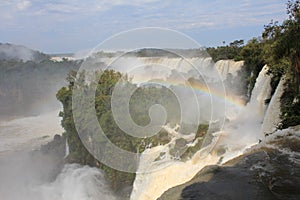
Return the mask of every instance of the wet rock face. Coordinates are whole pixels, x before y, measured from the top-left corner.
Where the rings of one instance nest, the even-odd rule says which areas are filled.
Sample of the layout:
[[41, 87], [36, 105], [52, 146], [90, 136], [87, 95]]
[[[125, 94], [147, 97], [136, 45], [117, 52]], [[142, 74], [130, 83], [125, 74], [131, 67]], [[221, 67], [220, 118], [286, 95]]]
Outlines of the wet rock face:
[[59, 159], [63, 159], [65, 155], [66, 151], [65, 147], [66, 143], [66, 139], [63, 137], [59, 135], [55, 135], [53, 139], [53, 140], [46, 144], [41, 146], [41, 150], [40, 148], [41, 153], [45, 154], [49, 154], [54, 156], [58, 158]]
[[240, 162], [234, 166], [230, 167], [218, 167], [211, 171], [212, 178], [207, 182], [198, 182], [188, 186], [183, 189], [181, 195], [181, 199], [206, 199], [208, 200], [215, 199], [274, 199], [274, 195], [266, 188], [264, 186], [260, 181], [256, 179], [256, 172], [250, 169], [251, 164], [259, 159], [264, 158], [265, 155], [262, 153], [254, 154], [241, 160]]
[[46, 181], [54, 181], [57, 176], [61, 171], [63, 167], [65, 162], [64, 157], [65, 157], [66, 147], [65, 149], [66, 142], [65, 138], [59, 135], [55, 135], [52, 141], [51, 141], [46, 144], [41, 146], [39, 150], [28, 153], [30, 154], [30, 159], [33, 160], [38, 163], [44, 163], [42, 164], [46, 166], [44, 167], [40, 167], [42, 168], [46, 168], [44, 173], [45, 173], [47, 177]]
[[300, 165], [299, 161], [300, 155], [298, 154], [298, 158], [293, 157], [297, 155], [296, 151], [290, 154], [281, 152], [276, 150], [274, 151], [268, 152], [268, 158], [253, 166], [256, 173], [259, 179], [264, 185], [266, 187], [275, 195], [277, 199], [300, 199]]
[[290, 153], [283, 152], [279, 149], [264, 148], [256, 152], [236, 159], [224, 166], [208, 166], [202, 170], [189, 182], [166, 191], [159, 199], [162, 200], [172, 200], [177, 199], [184, 200], [199, 199], [204, 200], [225, 199], [231, 200], [248, 199], [265, 200], [288, 199], [292, 200], [300, 199], [300, 165], [298, 158], [294, 156], [299, 154], [300, 150], [293, 145], [293, 150], [297, 150], [294, 152], [286, 151]]

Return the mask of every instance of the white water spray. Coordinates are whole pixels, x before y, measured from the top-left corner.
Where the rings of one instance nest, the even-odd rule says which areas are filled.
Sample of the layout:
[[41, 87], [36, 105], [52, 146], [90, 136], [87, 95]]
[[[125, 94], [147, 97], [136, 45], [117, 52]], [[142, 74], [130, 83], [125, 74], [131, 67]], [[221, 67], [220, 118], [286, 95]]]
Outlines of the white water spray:
[[65, 159], [70, 153], [69, 146], [67, 138], [66, 137], [65, 151]]
[[255, 85], [252, 91], [251, 98], [249, 103], [249, 107], [254, 109], [253, 110], [260, 116], [263, 117], [267, 107], [265, 101], [266, 100], [270, 98], [271, 90], [271, 85], [270, 87], [271, 80], [271, 76], [267, 74], [269, 68], [266, 64], [262, 69], [258, 76], [256, 80]]
[[[267, 67], [265, 66], [258, 76], [252, 95], [251, 101], [248, 104], [240, 113], [236, 114], [236, 118], [226, 124], [221, 131], [212, 134], [213, 136], [212, 142], [209, 145], [195, 153], [191, 159], [185, 162], [178, 160], [173, 160], [166, 156], [163, 160], [157, 161], [155, 156], [159, 156], [159, 152], [167, 152], [170, 150], [168, 145], [155, 147], [151, 149], [147, 149], [142, 155], [139, 167], [140, 171], [147, 171], [150, 173], [137, 173], [136, 179], [134, 183], [134, 187], [131, 196], [131, 200], [149, 200], [156, 199], [162, 195], [168, 189], [186, 182], [190, 180], [204, 167], [208, 165], [221, 164], [238, 156], [243, 154], [245, 150], [258, 143], [258, 141], [262, 136], [261, 129], [261, 125], [263, 118], [265, 109], [264, 100], [269, 97], [271, 89], [270, 84], [270, 78], [267, 74]], [[225, 153], [218, 155], [219, 150], [225, 150]], [[171, 132], [176, 132], [175, 128], [168, 131]]]
[[[52, 155], [43, 154], [38, 151], [31, 152], [32, 149], [38, 149], [43, 144], [53, 139], [53, 135], [62, 133], [62, 129], [60, 125], [60, 121], [57, 115], [58, 111], [54, 111], [40, 116], [22, 118], [9, 121], [1, 122], [0, 137], [0, 169], [0, 199], [7, 200], [96, 200], [100, 199], [107, 200], [114, 200], [115, 198], [111, 191], [109, 186], [104, 177], [103, 172], [99, 169], [86, 166], [82, 166], [74, 164], [66, 164], [54, 181], [53, 179], [56, 174], [60, 164], [56, 157]], [[68, 142], [66, 140], [66, 157], [69, 152]]]
[[66, 165], [54, 182], [47, 184], [41, 186], [36, 188], [31, 188], [40, 192], [43, 200], [97, 200], [99, 199], [104, 200], [114, 200], [115, 198], [109, 188], [109, 185], [104, 178], [103, 173], [99, 169], [86, 166], [82, 166], [75, 164]]
[[277, 126], [279, 125], [281, 121], [280, 118], [280, 108], [281, 102], [280, 100], [282, 95], [284, 91], [285, 78], [283, 77], [280, 81], [277, 87], [273, 96], [272, 97], [267, 109], [265, 117], [263, 123], [262, 128], [262, 132], [266, 134], [269, 134], [275, 131]]
[[63, 129], [60, 125], [60, 119], [58, 116], [58, 112], [57, 110], [37, 116], [28, 117], [16, 119], [8, 121], [4, 121], [0, 122], [0, 152], [10, 151], [27, 150], [38, 149], [41, 145], [46, 143], [52, 140], [55, 134], [62, 134]]
[[228, 75], [229, 74], [230, 74], [235, 77], [236, 76], [238, 75], [238, 70], [239, 72], [244, 64], [244, 61], [240, 61], [236, 62], [232, 60], [220, 60], [216, 62], [215, 65], [216, 68], [220, 74], [222, 78], [222, 80], [225, 80]]

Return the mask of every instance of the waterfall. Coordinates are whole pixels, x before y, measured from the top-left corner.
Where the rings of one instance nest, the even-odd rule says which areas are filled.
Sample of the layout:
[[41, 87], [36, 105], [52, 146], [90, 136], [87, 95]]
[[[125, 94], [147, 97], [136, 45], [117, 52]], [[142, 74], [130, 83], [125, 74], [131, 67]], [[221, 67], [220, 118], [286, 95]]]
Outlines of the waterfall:
[[[209, 154], [206, 157], [201, 154], [206, 155], [209, 148], [203, 149], [195, 154], [192, 159], [185, 162], [178, 160], [171, 159], [169, 155], [169, 145], [171, 144], [167, 144], [163, 146], [158, 146], [145, 150], [141, 156], [139, 168], [134, 182], [133, 189], [130, 199], [133, 200], [145, 200], [156, 199], [165, 191], [174, 186], [182, 184], [186, 182], [195, 176], [197, 172], [201, 170], [204, 166], [209, 165], [215, 164], [219, 161], [219, 157]], [[160, 161], [155, 161], [159, 156], [161, 152], [166, 152], [166, 156]], [[169, 128], [170, 133], [174, 135], [175, 129]], [[174, 139], [170, 143], [174, 143]], [[149, 171], [145, 173], [142, 171]], [[181, 135], [179, 133], [175, 135]], [[213, 141], [217, 141], [216, 139]]]
[[[159, 197], [167, 190], [175, 186], [185, 183], [190, 180], [202, 169], [206, 166], [211, 165], [222, 164], [230, 160], [243, 154], [246, 149], [257, 143], [256, 139], [249, 142], [241, 136], [241, 140], [240, 141], [238, 135], [232, 134], [224, 130], [225, 131], [215, 132], [212, 141], [209, 145], [195, 153], [189, 161], [184, 161], [171, 159], [168, 153], [170, 149], [169, 145], [159, 146], [148, 149], [142, 154], [138, 171], [135, 179], [130, 200], [153, 200]], [[156, 161], [161, 152], [167, 152], [165, 157], [161, 161]], [[219, 155], [220, 150], [227, 150], [223, 155]], [[175, 132], [174, 128], [171, 132]], [[146, 174], [142, 172], [146, 170]], [[239, 132], [240, 136], [243, 133]], [[227, 142], [231, 140], [231, 143]]]
[[283, 76], [280, 81], [277, 87], [273, 96], [272, 97], [267, 109], [264, 119], [262, 127], [262, 132], [266, 134], [267, 133], [271, 133], [275, 131], [277, 126], [279, 125], [281, 121], [280, 118], [280, 104], [281, 106], [280, 100], [282, 95], [284, 91], [285, 78]]
[[[172, 145], [168, 144], [151, 148], [142, 153], [139, 167], [133, 187], [133, 190], [131, 196], [131, 200], [149, 200], [156, 199], [168, 189], [186, 182], [190, 180], [204, 167], [208, 165], [221, 164], [243, 154], [245, 150], [257, 144], [262, 137], [261, 127], [264, 115], [266, 109], [265, 100], [270, 98], [271, 88], [270, 84], [271, 78], [267, 73], [268, 67], [264, 66], [256, 80], [256, 82], [252, 93], [250, 102], [238, 113], [235, 115], [236, 117], [227, 122], [223, 128], [219, 131], [212, 133], [212, 138], [210, 144], [207, 145], [194, 154], [189, 161], [173, 160], [168, 156], [166, 156], [161, 160], [157, 161], [157, 156], [158, 158], [161, 152], [166, 152], [167, 155]], [[225, 67], [225, 62], [221, 62], [217, 65], [220, 71], [220, 73], [224, 78], [225, 73], [230, 73], [230, 67]], [[173, 133], [178, 129], [174, 128], [165, 129], [172, 135], [180, 135], [180, 133], [176, 134]], [[226, 151], [221, 155], [218, 154], [219, 150]], [[148, 173], [143, 173], [145, 171]]]
[[70, 153], [69, 146], [67, 138], [66, 137], [65, 151], [65, 157], [63, 158], [66, 158]]
[[[131, 200], [144, 200], [157, 199], [164, 192], [170, 188], [184, 183], [190, 180], [204, 167], [208, 165], [222, 164], [229, 160], [241, 155], [249, 148], [258, 143], [262, 136], [261, 128], [266, 108], [265, 100], [270, 99], [271, 88], [270, 86], [271, 78], [267, 73], [268, 67], [264, 66], [257, 78], [251, 97], [250, 101], [246, 106], [239, 109], [235, 109], [237, 105], [229, 106], [229, 111], [224, 112], [221, 106], [214, 110], [223, 116], [214, 117], [213, 120], [216, 121], [222, 117], [228, 113], [232, 114], [221, 130], [216, 130], [212, 133], [208, 143], [193, 155], [186, 161], [180, 160], [180, 157], [170, 155], [176, 139], [180, 137], [184, 139], [176, 127], [164, 127], [172, 139], [168, 144], [158, 146], [146, 149], [141, 155], [136, 178], [134, 182], [131, 196]], [[171, 84], [175, 83], [185, 85], [176, 81], [183, 80], [176, 77], [178, 74], [183, 77], [185, 82], [189, 78], [203, 79], [213, 85], [221, 85], [220, 82], [226, 79], [229, 73], [234, 77], [238, 75], [238, 71], [242, 68], [244, 62], [224, 61], [218, 61], [215, 65], [210, 58], [188, 58], [184, 59], [180, 58], [154, 57], [128, 57], [124, 56], [119, 58], [104, 58], [100, 60], [108, 65], [113, 69], [129, 75], [134, 83], [142, 83], [152, 80], [163, 80], [167, 82], [169, 77]], [[207, 108], [209, 104], [206, 100], [204, 95], [199, 95], [201, 99], [201, 111], [204, 116], [210, 115], [211, 111]], [[213, 103], [217, 100], [226, 101], [224, 95], [219, 95], [211, 94]], [[187, 140], [187, 146], [194, 145], [194, 140], [189, 143]], [[208, 118], [208, 122], [212, 125], [212, 118]], [[189, 139], [193, 136], [191, 132]], [[218, 99], [215, 97], [222, 97]], [[202, 112], [208, 110], [208, 112]]]
[[40, 192], [43, 198], [38, 198], [36, 199], [51, 200], [55, 199], [64, 200], [83, 200], [87, 199], [91, 200], [95, 200], [99, 199], [104, 200], [112, 200], [116, 199], [116, 198], [111, 191], [108, 184], [105, 179], [102, 171], [96, 168], [92, 168], [87, 166], [81, 166], [77, 164], [66, 164], [63, 169], [54, 182], [42, 185], [37, 188]]
[[234, 77], [238, 75], [238, 70], [239, 72], [244, 64], [244, 61], [240, 61], [236, 62], [232, 60], [220, 60], [216, 62], [215, 65], [216, 68], [220, 74], [222, 78], [222, 80], [225, 80], [228, 74], [230, 74], [234, 76]]
[[[222, 80], [225, 80], [229, 73], [233, 75], [233, 76], [237, 76], [237, 72], [241, 69], [245, 62], [241, 61], [236, 62], [232, 60], [221, 60], [214, 64], [210, 57], [202, 57], [184, 58], [152, 57], [129, 57], [125, 56], [119, 58], [115, 57], [109, 58], [102, 58], [96, 62], [102, 62], [109, 66], [113, 66], [113, 68], [123, 73], [127, 73], [128, 75], [133, 76], [133, 81], [135, 83], [148, 81], [152, 79], [164, 79], [171, 75], [172, 70], [176, 70], [176, 71], [186, 75], [188, 74], [188, 77], [192, 77], [195, 75], [199, 76], [199, 72], [208, 79], [212, 80], [220, 77], [210, 77], [210, 72], [213, 70], [217, 70], [214, 72], [218, 72]], [[143, 70], [136, 70], [135, 67], [139, 68], [143, 66]]]
[[[104, 174], [100, 169], [87, 166], [83, 166], [75, 164], [65, 164], [59, 175], [53, 180], [54, 177], [60, 168], [61, 162], [60, 158], [53, 154], [45, 154], [39, 151], [31, 151], [52, 140], [54, 135], [63, 132], [60, 123], [60, 119], [57, 115], [58, 111], [52, 111], [52, 112], [36, 116], [21, 118], [8, 121], [1, 121], [0, 124], [0, 181], [0, 199], [7, 200], [99, 200], [112, 200], [117, 199], [110, 190], [110, 186], [105, 179]], [[66, 155], [68, 155], [68, 142], [66, 139]]]
[[[83, 166], [76, 164], [65, 164], [65, 165], [60, 173], [53, 182], [49, 182], [42, 177], [46, 176], [44, 168], [37, 168], [37, 167], [46, 165], [45, 159], [37, 160], [33, 160], [29, 158], [25, 162], [33, 162], [27, 166], [34, 165], [34, 169], [26, 168], [26, 176], [24, 173], [24, 161], [20, 162], [24, 157], [18, 159], [11, 163], [7, 163], [0, 168], [4, 167], [8, 175], [1, 176], [2, 185], [0, 182], [0, 189], [1, 199], [6, 200], [84, 200], [116, 200], [117, 198], [110, 189], [109, 183], [105, 180], [104, 174], [100, 169], [87, 166]], [[13, 164], [19, 164], [18, 171], [13, 167]], [[10, 158], [8, 162], [12, 162]], [[36, 166], [37, 162], [39, 166]]]
[[267, 107], [265, 101], [270, 98], [271, 90], [272, 89], [270, 84], [271, 82], [271, 76], [267, 74], [268, 70], [268, 66], [266, 65], [265, 65], [260, 72], [256, 80], [254, 88], [253, 88], [249, 104], [250, 109], [253, 109], [253, 111], [256, 111], [258, 115], [262, 118], [263, 118], [265, 112]]
[[28, 149], [38, 149], [42, 145], [52, 140], [55, 134], [60, 134], [63, 132], [63, 128], [60, 125], [60, 118], [57, 116], [58, 110], [36, 116], [32, 116], [28, 117], [20, 118], [8, 121], [0, 121], [0, 152], [11, 151], [16, 151]]

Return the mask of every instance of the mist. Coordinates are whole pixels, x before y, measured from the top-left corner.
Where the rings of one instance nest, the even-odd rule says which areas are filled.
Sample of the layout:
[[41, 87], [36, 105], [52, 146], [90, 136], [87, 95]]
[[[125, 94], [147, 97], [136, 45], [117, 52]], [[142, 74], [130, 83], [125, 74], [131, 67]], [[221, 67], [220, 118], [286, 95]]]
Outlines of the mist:
[[0, 118], [4, 119], [7, 118], [27, 116], [38, 115], [47, 112], [59, 109], [61, 105], [59, 103], [56, 98], [56, 94], [59, 89], [64, 86], [67, 86], [66, 78], [70, 70], [77, 70], [80, 64], [80, 61], [67, 61], [57, 62], [50, 60], [44, 60], [41, 62], [29, 61], [25, 62], [16, 60], [0, 60]]
[[[159, 85], [167, 88], [173, 92], [177, 97], [181, 104], [180, 108], [173, 109], [181, 109], [182, 118], [184, 123], [203, 123], [216, 120], [223, 121], [231, 116], [233, 110], [239, 109], [241, 105], [245, 104], [246, 91], [240, 92], [238, 88], [230, 87], [226, 81], [229, 73], [234, 81], [230, 84], [239, 84], [237, 77], [244, 63], [231, 61], [219, 61], [214, 64], [210, 57], [202, 57], [182, 58], [177, 55], [177, 57], [143, 57], [141, 56], [135, 57], [124, 54], [124, 56], [108, 58], [100, 58], [95, 57], [88, 61], [89, 65], [92, 61], [96, 67], [97, 63], [102, 63], [101, 69], [113, 69], [129, 76], [131, 81], [139, 86], [148, 86]], [[238, 102], [239, 106], [233, 104], [227, 100]]]
[[32, 50], [24, 46], [18, 45], [9, 44], [9, 43], [4, 44], [0, 43], [0, 60], [16, 60], [25, 62], [28, 61], [32, 61], [39, 62], [48, 58], [48, 56], [47, 55], [37, 51]]
[[106, 181], [102, 172], [97, 168], [93, 168], [76, 164], [65, 164], [59, 159], [57, 157], [38, 153], [15, 152], [13, 153], [0, 156], [0, 175], [1, 179], [0, 184], [1, 199], [14, 200], [81, 200], [85, 199], [96, 200], [100, 198], [104, 200], [112, 200], [116, 199], [110, 190], [109, 185]]
[[[266, 74], [266, 70], [262, 70], [257, 80], [257, 84], [265, 85], [262, 90], [261, 87], [254, 88], [251, 100], [246, 107], [242, 102], [247, 90], [239, 95], [235, 88], [229, 88], [226, 82], [230, 73], [234, 81], [242, 67], [243, 62], [221, 61], [215, 64], [209, 57], [181, 58], [128, 56], [118, 57], [96, 57], [88, 57], [82, 66], [90, 66], [92, 70], [113, 69], [127, 75], [136, 88], [164, 88], [172, 93], [176, 98], [162, 99], [167, 102], [178, 101], [179, 105], [164, 113], [180, 113], [180, 120], [175, 123], [164, 124], [160, 128], [166, 130], [172, 140], [167, 144], [148, 148], [142, 153], [138, 169], [138, 174], [134, 183], [131, 199], [147, 199], [147, 194], [157, 198], [168, 188], [187, 181], [206, 165], [222, 163], [242, 154], [245, 150], [258, 142], [262, 138], [261, 127], [266, 107], [263, 101], [270, 96], [269, 79]], [[1, 178], [0, 193], [7, 199], [43, 200], [96, 199], [117, 199], [116, 195], [111, 192], [109, 184], [106, 180], [103, 172], [99, 169], [81, 165], [64, 163], [65, 154], [41, 153], [39, 147], [52, 139], [55, 134], [62, 134], [63, 131], [59, 125], [58, 110], [54, 112], [44, 111], [48, 114], [39, 114], [29, 117], [2, 122], [0, 149], [2, 150], [0, 173]], [[186, 161], [180, 161], [180, 156], [173, 156], [170, 152], [175, 145], [177, 139], [185, 139], [187, 146], [195, 145], [194, 137], [199, 124], [209, 124], [209, 135], [202, 148]], [[47, 81], [43, 82], [41, 77], [37, 79], [42, 85], [42, 91], [47, 91], [50, 99], [55, 95], [55, 90], [66, 83], [58, 75], [57, 71], [48, 80], [59, 80], [50, 86]], [[122, 98], [114, 101], [118, 103], [128, 99], [128, 106], [131, 97], [117, 96], [121, 94], [130, 95], [132, 91], [122, 90], [118, 93], [118, 87], [123, 88], [121, 80], [115, 87], [112, 97]], [[162, 106], [149, 112], [150, 118], [163, 119]], [[44, 106], [49, 106], [38, 99], [30, 104], [41, 112]], [[125, 112], [119, 112], [119, 118], [123, 120], [132, 118]], [[140, 99], [141, 105], [136, 104], [132, 106], [141, 106], [143, 102], [147, 102], [147, 95]], [[157, 160], [161, 152], [165, 152], [165, 158]], [[28, 81], [28, 92], [35, 89]], [[65, 140], [62, 144], [64, 151], [66, 147]], [[224, 154], [218, 155], [219, 150], [223, 150]], [[161, 184], [159, 188], [152, 186]], [[71, 65], [68, 69], [74, 69]], [[39, 102], [43, 106], [37, 106]], [[40, 74], [46, 73], [47, 69]]]
[[76, 164], [67, 164], [64, 159], [67, 153], [65, 137], [60, 136], [63, 132], [58, 115], [58, 110], [45, 114], [0, 122], [0, 193], [1, 199], [10, 200], [77, 200], [88, 199], [95, 200], [100, 198], [105, 200], [116, 199], [110, 190], [109, 185], [106, 181], [103, 173], [100, 169]]

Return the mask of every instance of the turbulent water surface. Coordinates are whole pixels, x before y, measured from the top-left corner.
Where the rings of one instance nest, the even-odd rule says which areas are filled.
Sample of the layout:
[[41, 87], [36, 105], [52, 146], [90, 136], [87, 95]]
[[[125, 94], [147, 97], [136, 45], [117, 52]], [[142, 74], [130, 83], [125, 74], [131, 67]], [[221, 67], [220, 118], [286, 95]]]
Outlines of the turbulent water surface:
[[58, 110], [38, 116], [21, 118], [12, 120], [8, 120], [0, 122], [0, 187], [0, 199], [7, 200], [95, 200], [100, 198], [104, 200], [116, 199], [112, 194], [101, 170], [94, 168], [72, 164], [63, 164], [64, 153], [60, 155], [65, 149], [68, 154], [64, 141], [62, 150], [57, 150], [59, 144], [53, 144], [55, 146], [45, 147], [40, 150], [40, 146], [45, 144], [51, 140], [55, 134], [62, 134], [63, 130], [60, 125], [60, 120], [58, 116]]
[[[227, 120], [218, 127], [217, 131], [209, 131], [209, 136], [203, 148], [197, 152], [188, 160], [183, 161], [170, 155], [170, 150], [176, 139], [182, 138], [190, 142], [196, 134], [184, 135], [178, 132], [178, 127], [172, 127], [167, 125], [163, 127], [172, 139], [169, 144], [148, 148], [142, 153], [136, 178], [134, 182], [131, 200], [150, 200], [158, 198], [172, 187], [187, 183], [194, 178], [204, 168], [209, 165], [221, 166], [229, 161], [257, 148], [277, 148], [275, 139], [265, 138], [264, 132], [276, 132], [275, 136], [279, 137], [284, 132], [276, 131], [275, 127], [280, 123], [279, 114], [279, 100], [283, 91], [283, 80], [279, 84], [274, 95], [270, 98], [271, 88], [270, 83], [271, 77], [267, 75], [267, 66], [265, 66], [259, 75], [252, 93], [250, 102], [244, 106], [240, 104], [228, 104], [226, 110], [213, 116], [216, 121], [211, 121], [209, 130], [213, 130], [213, 125], [218, 123], [221, 115]], [[49, 113], [31, 117], [2, 121], [0, 123], [0, 198], [6, 200], [76, 200], [117, 199], [116, 195], [112, 193], [102, 171], [96, 168], [74, 164], [65, 164], [62, 160], [70, 153], [68, 141], [62, 140], [62, 154], [53, 153], [52, 146], [39, 150], [40, 146], [50, 141], [56, 133], [61, 135], [63, 131], [60, 125], [60, 121], [57, 110]], [[192, 58], [187, 61], [177, 58], [123, 58], [114, 65], [130, 63], [155, 64], [172, 66], [183, 74], [194, 76], [190, 69], [190, 63], [212, 68], [211, 59]], [[220, 61], [214, 65], [218, 72], [221, 80], [225, 80], [229, 73], [236, 77], [244, 62]], [[159, 75], [163, 77], [169, 76], [168, 72], [160, 71], [152, 76], [147, 76], [147, 81]], [[276, 150], [294, 157], [293, 162], [298, 162], [298, 154], [287, 152], [281, 149]], [[181, 191], [182, 187], [177, 195], [189, 198], [189, 189]], [[145, 81], [144, 76], [136, 76], [134, 82]], [[105, 58], [107, 63], [114, 62], [114, 58]], [[189, 188], [199, 188], [203, 190], [203, 186], [194, 185]], [[203, 110], [207, 109], [206, 102], [203, 98]], [[208, 78], [213, 79], [208, 72], [204, 70]], [[164, 157], [157, 160], [161, 155], [161, 151], [165, 153]], [[266, 100], [271, 98], [270, 104], [266, 105]], [[214, 197], [207, 193], [205, 198]], [[220, 101], [216, 101], [216, 111]], [[251, 166], [256, 167], [264, 168], [264, 166]], [[203, 93], [199, 97], [204, 98]], [[217, 188], [221, 185], [213, 185]], [[43, 153], [46, 148], [47, 154]], [[196, 145], [191, 143], [187, 145]]]

